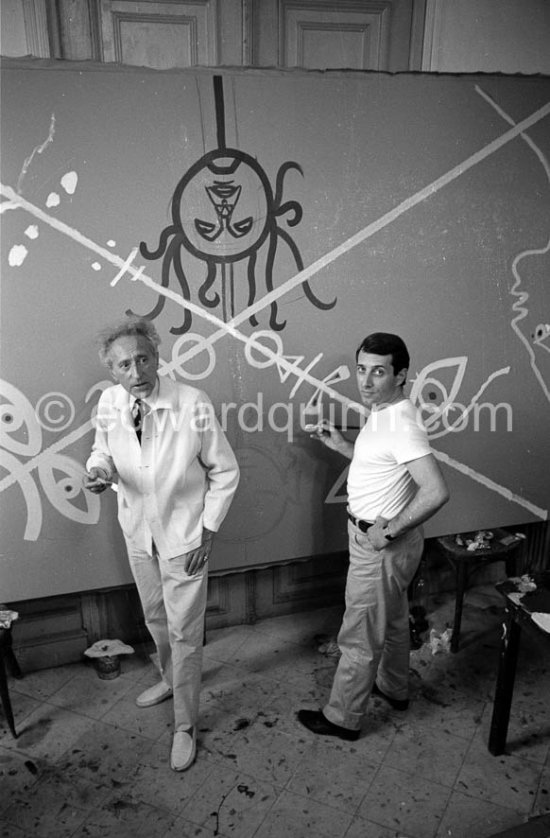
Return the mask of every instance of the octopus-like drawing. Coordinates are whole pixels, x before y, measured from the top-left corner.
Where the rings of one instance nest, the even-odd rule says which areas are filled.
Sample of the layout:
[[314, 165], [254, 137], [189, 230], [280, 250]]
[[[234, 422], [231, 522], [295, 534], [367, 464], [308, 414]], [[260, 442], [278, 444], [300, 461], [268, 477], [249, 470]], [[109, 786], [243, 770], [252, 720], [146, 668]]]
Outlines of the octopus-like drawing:
[[[161, 281], [163, 287], [167, 287], [173, 270], [186, 300], [191, 300], [191, 290], [185, 263], [185, 252], [206, 263], [206, 275], [198, 290], [198, 301], [205, 307], [214, 308], [222, 304], [224, 322], [235, 313], [235, 263], [245, 261], [248, 286], [247, 306], [251, 306], [256, 298], [257, 275], [260, 249], [265, 245], [265, 286], [268, 293], [274, 289], [274, 270], [277, 251], [282, 241], [288, 246], [298, 272], [304, 267], [298, 247], [288, 232], [279, 225], [279, 220], [288, 214], [287, 225], [292, 228], [302, 220], [302, 208], [297, 201], [283, 201], [283, 182], [288, 170], [303, 171], [296, 162], [286, 162], [278, 170], [274, 192], [264, 170], [250, 154], [226, 146], [222, 78], [215, 75], [214, 80], [218, 148], [205, 154], [186, 172], [177, 185], [171, 203], [172, 223], [162, 231], [157, 249], [151, 251], [143, 241], [140, 245], [141, 256], [149, 260], [163, 259]], [[328, 310], [334, 307], [336, 299], [329, 303], [318, 300], [306, 280], [302, 285], [307, 299], [320, 309]], [[276, 331], [283, 329], [287, 322], [278, 320], [277, 301], [271, 301], [269, 326]], [[183, 324], [170, 330], [174, 334], [186, 333], [191, 326], [193, 314], [186, 308]], [[152, 320], [162, 312], [166, 297], [160, 294], [157, 304], [145, 317]], [[259, 325], [253, 314], [248, 318], [252, 326]], [[219, 290], [213, 288], [219, 278]]]

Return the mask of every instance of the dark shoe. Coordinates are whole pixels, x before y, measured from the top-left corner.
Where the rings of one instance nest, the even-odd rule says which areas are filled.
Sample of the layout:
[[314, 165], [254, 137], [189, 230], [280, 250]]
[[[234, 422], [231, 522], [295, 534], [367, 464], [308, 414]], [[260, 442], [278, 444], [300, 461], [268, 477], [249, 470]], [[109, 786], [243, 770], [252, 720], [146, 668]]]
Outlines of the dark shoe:
[[423, 644], [423, 641], [421, 637], [417, 627], [412, 617], [409, 617], [410, 648], [413, 650], [417, 650], [421, 648]]
[[410, 610], [410, 617], [414, 623], [419, 633], [426, 632], [429, 628], [429, 623], [426, 617], [426, 613], [425, 609], [421, 606], [413, 606]]
[[313, 733], [328, 736], [335, 736], [342, 739], [350, 741], [354, 741], [358, 739], [360, 734], [360, 730], [353, 730], [339, 726], [329, 721], [324, 715], [321, 710], [317, 711], [303, 709], [298, 711], [297, 717], [300, 722]]
[[409, 705], [409, 699], [396, 699], [392, 698], [381, 691], [375, 682], [372, 689], [372, 694], [377, 696], [385, 700], [394, 709], [400, 711], [404, 711], [408, 709]]

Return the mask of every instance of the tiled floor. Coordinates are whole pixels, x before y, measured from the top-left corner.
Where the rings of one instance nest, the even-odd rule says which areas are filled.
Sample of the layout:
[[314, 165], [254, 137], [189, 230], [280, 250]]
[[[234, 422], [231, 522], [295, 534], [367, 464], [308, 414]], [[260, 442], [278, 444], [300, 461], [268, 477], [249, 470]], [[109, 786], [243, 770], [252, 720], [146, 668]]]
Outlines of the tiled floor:
[[[132, 838], [310, 838], [484, 838], [550, 811], [550, 663], [541, 648], [525, 643], [522, 647], [506, 756], [492, 757], [487, 749], [500, 631], [501, 599], [492, 586], [471, 589], [467, 596], [460, 652], [452, 654], [429, 639], [411, 657], [412, 702], [408, 713], [393, 712], [380, 699], [371, 698], [362, 736], [354, 743], [314, 736], [297, 723], [294, 712], [301, 706], [318, 707], [327, 696], [336, 660], [320, 654], [313, 639], [316, 632], [332, 633], [339, 621], [339, 609], [326, 609], [209, 632], [205, 653], [198, 759], [192, 768], [181, 775], [171, 771], [168, 764], [171, 735], [171, 701], [146, 710], [135, 707], [135, 695], [157, 679], [146, 649], [123, 659], [121, 676], [111, 681], [101, 680], [91, 666], [84, 663], [28, 674], [20, 681], [9, 681], [19, 737], [14, 741], [0, 716], [0, 835], [4, 838], [62, 838], [69, 836]], [[437, 639], [451, 620], [452, 602], [447, 596], [429, 605], [428, 618]]]

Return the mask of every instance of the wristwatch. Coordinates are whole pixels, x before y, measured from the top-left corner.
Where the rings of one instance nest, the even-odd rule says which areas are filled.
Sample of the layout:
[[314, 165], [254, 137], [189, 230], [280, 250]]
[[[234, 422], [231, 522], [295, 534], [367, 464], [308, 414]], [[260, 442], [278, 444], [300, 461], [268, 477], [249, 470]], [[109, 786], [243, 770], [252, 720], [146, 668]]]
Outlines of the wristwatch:
[[389, 524], [388, 522], [382, 529], [383, 534], [386, 540], [389, 542], [396, 540], [396, 537], [391, 535], [388, 530]]

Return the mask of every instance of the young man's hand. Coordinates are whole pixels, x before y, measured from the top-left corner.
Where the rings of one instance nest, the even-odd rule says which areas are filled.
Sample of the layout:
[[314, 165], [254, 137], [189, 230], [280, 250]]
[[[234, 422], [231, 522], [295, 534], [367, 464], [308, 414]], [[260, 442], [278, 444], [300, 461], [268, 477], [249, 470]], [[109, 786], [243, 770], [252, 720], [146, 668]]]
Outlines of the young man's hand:
[[310, 433], [311, 438], [319, 440], [327, 447], [351, 459], [353, 452], [354, 445], [350, 441], [346, 440], [337, 428], [327, 420], [323, 419], [319, 423], [312, 425], [306, 425], [304, 429]]
[[379, 551], [387, 547], [390, 542], [386, 538], [383, 529], [388, 520], [381, 516], [378, 516], [373, 525], [368, 530], [367, 536], [373, 548], [377, 551]]

